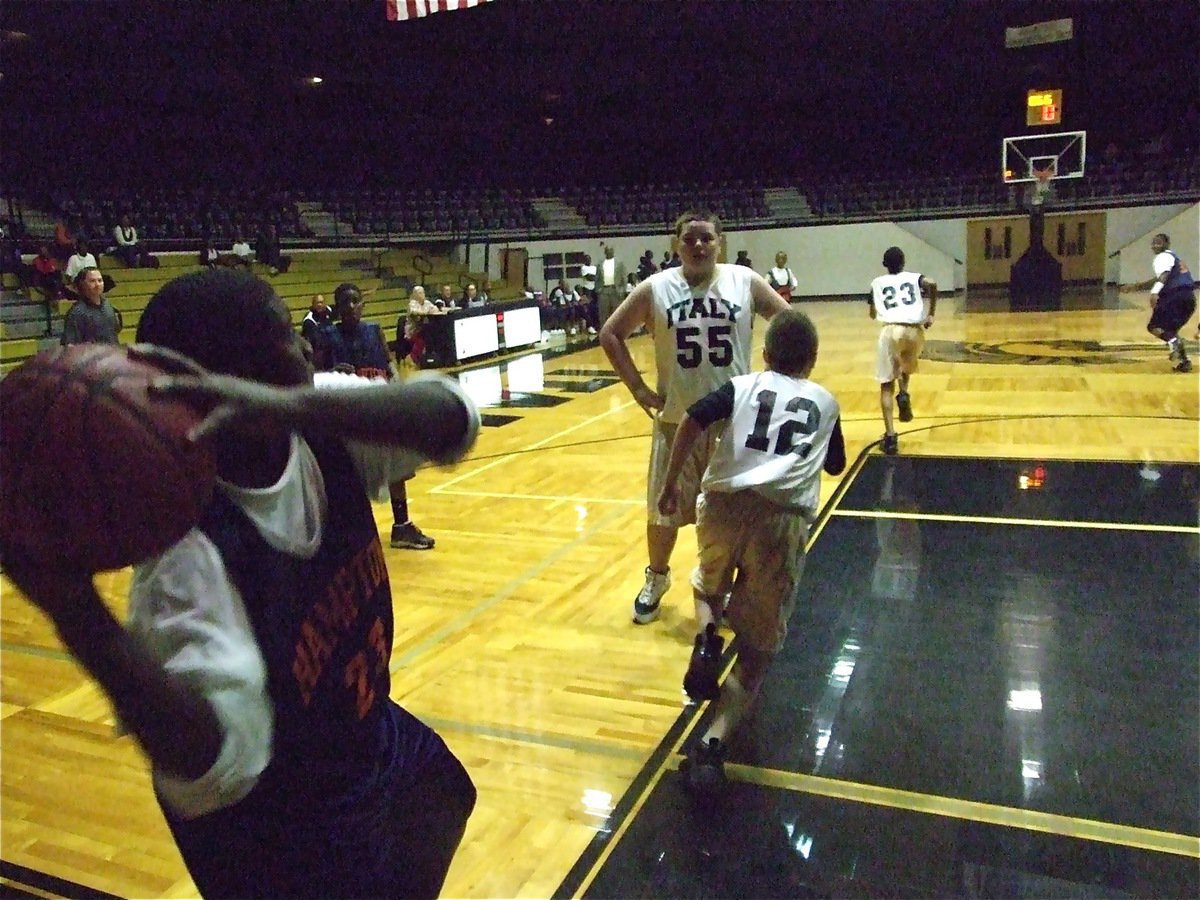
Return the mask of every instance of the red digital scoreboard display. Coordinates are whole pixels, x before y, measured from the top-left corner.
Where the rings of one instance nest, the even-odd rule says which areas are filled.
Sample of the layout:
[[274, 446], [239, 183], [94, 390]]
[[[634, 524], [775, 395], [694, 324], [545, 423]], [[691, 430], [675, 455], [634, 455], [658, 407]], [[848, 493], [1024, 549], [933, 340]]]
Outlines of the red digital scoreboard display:
[[1027, 126], [1038, 126], [1059, 125], [1062, 120], [1062, 89], [1043, 89], [1027, 91], [1026, 122]]

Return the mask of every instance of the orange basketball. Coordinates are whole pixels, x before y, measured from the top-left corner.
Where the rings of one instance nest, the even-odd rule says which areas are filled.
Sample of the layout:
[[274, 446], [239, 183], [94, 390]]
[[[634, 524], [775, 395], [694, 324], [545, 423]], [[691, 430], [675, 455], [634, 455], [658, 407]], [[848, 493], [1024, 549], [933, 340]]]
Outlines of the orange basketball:
[[113, 345], [83, 344], [41, 352], [0, 380], [0, 542], [41, 563], [67, 562], [94, 571], [118, 568], [141, 561], [169, 547], [198, 522], [215, 486], [215, 461], [210, 449], [189, 442], [186, 435], [203, 416], [184, 402], [148, 393], [148, 384], [163, 371]]

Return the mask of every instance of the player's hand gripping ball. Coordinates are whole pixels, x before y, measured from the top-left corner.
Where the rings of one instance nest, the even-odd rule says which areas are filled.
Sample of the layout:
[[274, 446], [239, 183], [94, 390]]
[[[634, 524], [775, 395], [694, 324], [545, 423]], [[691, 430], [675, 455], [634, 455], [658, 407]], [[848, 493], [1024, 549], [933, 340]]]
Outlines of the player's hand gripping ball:
[[214, 456], [207, 446], [189, 440], [189, 431], [203, 419], [203, 412], [179, 400], [148, 392], [148, 386], [164, 371], [146, 360], [131, 357], [125, 348], [113, 345], [81, 344], [42, 352], [0, 379], [0, 547], [32, 563], [69, 565], [80, 570], [103, 571], [137, 563], [166, 549], [197, 524], [212, 495], [216, 473]]

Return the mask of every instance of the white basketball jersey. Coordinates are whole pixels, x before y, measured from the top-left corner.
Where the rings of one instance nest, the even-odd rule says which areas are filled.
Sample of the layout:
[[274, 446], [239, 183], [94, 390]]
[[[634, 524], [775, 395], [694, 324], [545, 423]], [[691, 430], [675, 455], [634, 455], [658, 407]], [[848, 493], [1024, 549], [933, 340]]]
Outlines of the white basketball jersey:
[[678, 266], [649, 276], [652, 293], [652, 328], [656, 352], [657, 392], [665, 398], [665, 407], [660, 416], [661, 422], [679, 423], [690, 405], [735, 376], [749, 372], [754, 308], [751, 292], [752, 269], [729, 264], [717, 264], [713, 279], [706, 290], [692, 290]]
[[820, 477], [840, 407], [831, 393], [816, 382], [768, 371], [740, 376], [731, 380], [734, 390], [733, 413], [727, 422], [702, 482], [703, 491], [731, 492], [750, 488], [777, 505], [802, 512], [811, 520], [819, 505]]
[[877, 277], [871, 283], [872, 300], [876, 311], [877, 320], [884, 323], [903, 324], [922, 324], [925, 319], [925, 302], [920, 289], [921, 274], [904, 271], [896, 274], [888, 274]]

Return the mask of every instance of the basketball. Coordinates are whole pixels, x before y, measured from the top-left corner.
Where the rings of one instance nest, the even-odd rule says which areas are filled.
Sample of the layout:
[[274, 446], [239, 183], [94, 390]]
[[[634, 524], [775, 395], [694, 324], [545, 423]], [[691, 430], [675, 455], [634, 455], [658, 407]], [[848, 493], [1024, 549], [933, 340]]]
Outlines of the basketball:
[[0, 542], [41, 563], [65, 562], [92, 571], [115, 569], [141, 561], [169, 547], [197, 523], [210, 498], [215, 482], [215, 460], [210, 450], [187, 441], [188, 431], [201, 420], [203, 414], [179, 401], [149, 394], [150, 380], [165, 373], [148, 362], [131, 358], [123, 347], [100, 344], [80, 344], [39, 353], [8, 374], [0, 383]]

